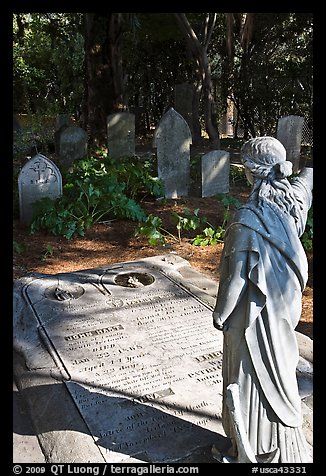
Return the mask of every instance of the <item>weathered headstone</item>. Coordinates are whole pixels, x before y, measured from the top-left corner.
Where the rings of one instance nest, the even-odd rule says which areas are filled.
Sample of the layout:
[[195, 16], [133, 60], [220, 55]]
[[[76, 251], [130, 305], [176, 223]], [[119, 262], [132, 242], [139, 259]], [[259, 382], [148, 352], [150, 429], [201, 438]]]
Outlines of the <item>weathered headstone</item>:
[[59, 169], [53, 162], [41, 154], [37, 154], [26, 163], [21, 170], [18, 177], [19, 200], [20, 208], [20, 219], [24, 224], [29, 224], [32, 218], [33, 212], [32, 204], [43, 198], [48, 197], [52, 199], [56, 199], [62, 195], [62, 177]]
[[277, 139], [282, 143], [286, 150], [286, 159], [293, 163], [293, 171], [294, 173], [298, 172], [299, 168], [300, 154], [301, 149], [302, 131], [304, 122], [304, 118], [300, 116], [294, 115], [290, 115], [281, 118], [278, 120], [277, 133]]
[[146, 122], [146, 108], [143, 106], [134, 106], [131, 111], [135, 116], [135, 134], [138, 135], [142, 135], [146, 136], [147, 131]]
[[220, 122], [219, 126], [219, 130], [221, 137], [233, 137], [234, 133], [234, 121], [236, 113], [236, 109], [233, 102], [228, 97], [226, 104], [226, 111], [223, 115]]
[[134, 113], [122, 112], [110, 114], [107, 118], [107, 136], [109, 157], [114, 158], [124, 157], [125, 156], [130, 157], [135, 155], [135, 117]]
[[54, 134], [55, 152], [58, 157], [60, 156], [60, 137], [63, 131], [70, 126], [70, 120], [69, 115], [65, 114], [61, 114], [56, 117], [55, 131]]
[[162, 117], [155, 131], [154, 140], [154, 145], [157, 149], [158, 177], [162, 180], [164, 185], [166, 198], [178, 198], [184, 196], [188, 196], [190, 184], [190, 146], [192, 142], [191, 132], [187, 123], [183, 117], [171, 107]]
[[221, 150], [214, 150], [202, 156], [201, 163], [202, 193], [202, 197], [210, 197], [220, 193], [228, 193], [229, 191], [230, 156], [229, 152]]
[[175, 90], [174, 101], [175, 109], [186, 121], [192, 134], [192, 137], [194, 137], [193, 114], [193, 102], [196, 88], [193, 84], [187, 83], [175, 84]]
[[70, 167], [75, 160], [79, 160], [83, 158], [87, 155], [88, 145], [88, 137], [86, 131], [79, 127], [72, 126], [64, 128], [64, 129], [60, 135], [59, 140], [59, 155], [61, 163], [66, 167]]
[[20, 132], [22, 128], [20, 123], [16, 115], [14, 113], [13, 115], [13, 131], [16, 132]]

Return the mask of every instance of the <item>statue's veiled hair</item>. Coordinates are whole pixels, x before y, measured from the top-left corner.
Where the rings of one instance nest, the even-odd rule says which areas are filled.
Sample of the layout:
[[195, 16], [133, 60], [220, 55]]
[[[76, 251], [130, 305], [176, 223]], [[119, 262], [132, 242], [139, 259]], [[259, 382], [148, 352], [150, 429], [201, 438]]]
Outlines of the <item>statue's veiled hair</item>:
[[264, 136], [251, 139], [243, 144], [241, 151], [241, 160], [244, 166], [250, 171], [254, 178], [254, 185], [248, 201], [255, 202], [258, 206], [262, 205], [263, 201], [267, 201], [270, 205], [275, 206], [281, 211], [291, 215], [297, 221], [299, 215], [297, 211], [298, 204], [296, 200], [290, 183], [287, 178], [292, 174], [292, 163], [286, 160], [286, 151], [282, 143], [275, 138], [268, 136]]

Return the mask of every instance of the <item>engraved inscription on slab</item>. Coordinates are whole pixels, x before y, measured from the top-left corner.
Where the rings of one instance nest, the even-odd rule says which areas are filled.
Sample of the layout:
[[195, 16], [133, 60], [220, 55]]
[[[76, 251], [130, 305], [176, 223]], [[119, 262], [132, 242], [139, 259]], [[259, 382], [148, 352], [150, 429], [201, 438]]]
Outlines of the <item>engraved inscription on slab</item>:
[[40, 324], [50, 343], [47, 348], [54, 348], [56, 361], [60, 361], [69, 377], [66, 384], [78, 408], [107, 462], [122, 462], [131, 456], [153, 462], [171, 462], [180, 460], [197, 448], [215, 444], [218, 434], [224, 434], [220, 421], [222, 398], [222, 335], [212, 327], [212, 311], [189, 292], [166, 276], [160, 271], [127, 264], [116, 268], [109, 268], [100, 274], [72, 273], [37, 279], [26, 287], [26, 295], [33, 307]]

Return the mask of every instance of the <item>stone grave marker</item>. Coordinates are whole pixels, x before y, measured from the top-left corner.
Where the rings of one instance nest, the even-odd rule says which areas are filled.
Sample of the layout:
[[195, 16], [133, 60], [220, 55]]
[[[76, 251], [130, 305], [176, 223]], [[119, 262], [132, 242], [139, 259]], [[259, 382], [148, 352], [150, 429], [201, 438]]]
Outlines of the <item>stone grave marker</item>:
[[109, 157], [116, 158], [127, 156], [129, 157], [135, 155], [135, 117], [134, 113], [122, 112], [110, 114], [107, 118], [107, 136]]
[[186, 121], [189, 127], [193, 137], [194, 137], [193, 114], [193, 101], [196, 89], [194, 85], [189, 83], [175, 84], [175, 95], [174, 99], [175, 109]]
[[70, 167], [75, 160], [79, 160], [83, 158], [87, 155], [88, 145], [88, 137], [86, 131], [79, 127], [72, 126], [68, 127], [64, 127], [59, 136], [59, 155], [61, 163], [66, 167]]
[[190, 146], [192, 142], [192, 136], [188, 124], [182, 116], [171, 107], [162, 117], [155, 131], [154, 140], [154, 145], [157, 149], [158, 177], [162, 180], [165, 188], [165, 198], [178, 198], [184, 196], [188, 196], [190, 185]]
[[[96, 269], [53, 275], [39, 275], [24, 285], [22, 293], [37, 328], [37, 333], [56, 365], [56, 372], [51, 368], [51, 375], [56, 377], [56, 384], [61, 378], [92, 437], [94, 446], [106, 462], [118, 463], [131, 459], [141, 461], [166, 463], [184, 460], [198, 448], [211, 447], [224, 437], [220, 419], [222, 400], [222, 333], [217, 332], [212, 326], [212, 306], [214, 299], [200, 299], [200, 289], [182, 280], [178, 271], [179, 261], [160, 257], [162, 267], [151, 264], [156, 260], [124, 263]], [[41, 345], [30, 337], [16, 340], [28, 350], [27, 368], [42, 368], [45, 376], [46, 358], [36, 361]], [[59, 408], [53, 421], [45, 414], [40, 415], [33, 403], [35, 426], [45, 428], [45, 436], [38, 431], [40, 440], [49, 436], [51, 430], [65, 430], [65, 425], [59, 422]], [[27, 378], [25, 374], [22, 383], [28, 395], [35, 391], [35, 377]], [[44, 393], [54, 385], [44, 385], [44, 379], [38, 397], [31, 397], [33, 402], [46, 399]], [[70, 411], [66, 430], [78, 431], [78, 422], [71, 423]], [[25, 333], [28, 326], [26, 320], [23, 329]], [[22, 313], [26, 317], [28, 313], [25, 308]], [[211, 285], [205, 283], [206, 290]], [[85, 449], [85, 462], [88, 456]], [[197, 286], [200, 281], [196, 275]]]
[[277, 139], [284, 145], [287, 154], [285, 158], [293, 163], [293, 171], [294, 173], [298, 172], [299, 168], [300, 154], [301, 149], [302, 131], [304, 122], [304, 118], [300, 116], [294, 115], [290, 115], [281, 118], [278, 120], [277, 133]]
[[[47, 463], [131, 463], [216, 462], [212, 457], [212, 447], [224, 447], [226, 440], [220, 418], [222, 402], [222, 380], [221, 371], [223, 334], [212, 327], [212, 310], [216, 301], [217, 283], [192, 268], [187, 261], [175, 255], [167, 254], [131, 262], [114, 264], [88, 270], [52, 275], [33, 274], [15, 280], [13, 313], [14, 377], [26, 405]], [[312, 440], [312, 340], [297, 332], [300, 357], [298, 368], [298, 383], [301, 394], [306, 435]]]
[[43, 198], [48, 197], [52, 199], [56, 199], [62, 195], [62, 177], [59, 169], [53, 162], [41, 154], [38, 154], [33, 157], [24, 165], [19, 174], [18, 179], [20, 214], [20, 219], [24, 224], [29, 224], [32, 218], [33, 210], [32, 204]]
[[65, 114], [59, 114], [56, 118], [55, 129], [54, 136], [55, 152], [58, 157], [60, 156], [60, 137], [62, 133], [65, 129], [71, 125], [69, 115]]
[[229, 191], [230, 156], [229, 152], [221, 150], [215, 150], [209, 152], [202, 156], [201, 161], [202, 197], [210, 197], [220, 193], [228, 193]]

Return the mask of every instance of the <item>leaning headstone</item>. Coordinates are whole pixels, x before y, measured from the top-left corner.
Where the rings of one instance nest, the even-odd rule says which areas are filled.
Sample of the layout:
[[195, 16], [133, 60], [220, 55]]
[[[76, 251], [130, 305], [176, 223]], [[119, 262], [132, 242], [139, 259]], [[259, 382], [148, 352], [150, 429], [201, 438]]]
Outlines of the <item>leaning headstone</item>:
[[56, 199], [62, 195], [62, 177], [59, 169], [53, 162], [41, 154], [37, 154], [26, 163], [21, 170], [18, 177], [19, 200], [20, 208], [20, 219], [24, 224], [29, 224], [32, 218], [33, 212], [33, 203], [43, 198], [47, 197], [51, 199]]
[[215, 150], [210, 152], [209, 152], [202, 157], [201, 162], [202, 170], [201, 168], [202, 188], [202, 197], [210, 197], [220, 193], [228, 193], [229, 191], [230, 156], [229, 152], [221, 150]]
[[114, 158], [118, 158], [126, 156], [130, 157], [135, 155], [135, 117], [134, 113], [122, 112], [110, 114], [107, 118], [107, 136], [109, 157]]
[[56, 117], [55, 131], [54, 134], [55, 152], [58, 157], [60, 156], [60, 138], [63, 131], [70, 126], [70, 120], [69, 115], [65, 114], [61, 114]]
[[277, 133], [277, 139], [282, 143], [286, 150], [286, 159], [292, 162], [293, 166], [293, 171], [294, 173], [298, 172], [299, 168], [301, 145], [303, 125], [304, 123], [304, 118], [300, 116], [294, 115], [290, 115], [281, 118], [278, 120]]
[[20, 123], [16, 115], [14, 113], [13, 115], [13, 131], [16, 132], [20, 132], [22, 128]]
[[193, 118], [193, 103], [195, 92], [195, 85], [188, 83], [175, 84], [175, 97], [174, 99], [175, 109], [186, 121], [192, 133], [192, 137], [194, 137]]
[[178, 198], [184, 196], [188, 196], [190, 184], [190, 146], [192, 142], [192, 136], [188, 125], [184, 118], [171, 107], [162, 117], [155, 131], [154, 138], [154, 145], [157, 149], [158, 177], [164, 184], [166, 198]]
[[79, 127], [70, 126], [64, 129], [60, 135], [59, 142], [59, 152], [60, 162], [66, 167], [70, 167], [75, 160], [79, 160], [83, 158], [87, 155], [88, 143], [88, 137], [86, 131]]

